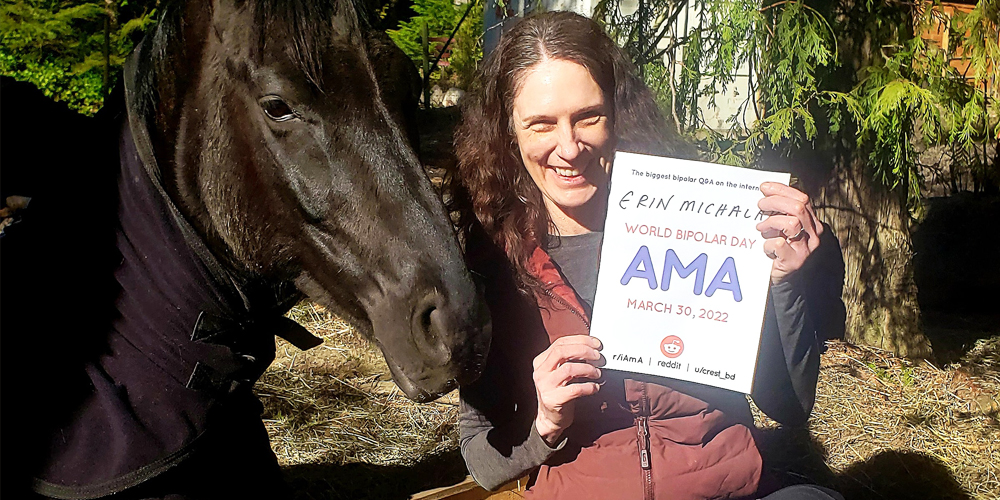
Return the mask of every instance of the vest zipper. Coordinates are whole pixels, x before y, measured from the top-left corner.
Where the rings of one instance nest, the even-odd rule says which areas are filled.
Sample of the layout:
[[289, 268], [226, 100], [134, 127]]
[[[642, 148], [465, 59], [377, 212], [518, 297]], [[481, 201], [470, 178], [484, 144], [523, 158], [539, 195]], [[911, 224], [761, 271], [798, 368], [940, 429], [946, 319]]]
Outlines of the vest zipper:
[[559, 302], [565, 306], [584, 323], [588, 331], [590, 330], [590, 325], [589, 321], [584, 314], [579, 311], [571, 304], [567, 301], [561, 297], [557, 295], [552, 292], [547, 288], [543, 288], [543, 293], [548, 296]]
[[[648, 423], [648, 417], [650, 410], [646, 382], [640, 382], [642, 390], [640, 416], [636, 416], [637, 436], [644, 494], [644, 500], [654, 500], [654, 493], [651, 469], [650, 438]], [[587, 318], [566, 300], [543, 287], [543, 292], [548, 296], [564, 305], [583, 322], [589, 332], [590, 324]]]
[[654, 494], [651, 467], [650, 442], [650, 434], [648, 425], [649, 405], [646, 382], [640, 382], [642, 390], [641, 404], [640, 409], [640, 415], [636, 417], [637, 435], [640, 463], [644, 492], [644, 500], [654, 500]]

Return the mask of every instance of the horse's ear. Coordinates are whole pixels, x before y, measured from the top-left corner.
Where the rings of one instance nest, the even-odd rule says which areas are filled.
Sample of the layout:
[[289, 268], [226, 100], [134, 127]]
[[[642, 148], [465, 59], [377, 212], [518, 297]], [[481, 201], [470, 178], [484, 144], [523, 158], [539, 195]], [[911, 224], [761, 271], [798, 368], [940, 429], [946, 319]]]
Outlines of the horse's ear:
[[200, 59], [203, 43], [212, 19], [215, 1], [209, 2], [176, 0], [166, 2], [157, 25], [143, 40], [133, 57], [138, 58], [134, 84], [136, 91], [136, 110], [157, 132], [176, 130], [177, 115], [180, 110], [180, 90], [186, 88], [199, 69], [197, 63]]

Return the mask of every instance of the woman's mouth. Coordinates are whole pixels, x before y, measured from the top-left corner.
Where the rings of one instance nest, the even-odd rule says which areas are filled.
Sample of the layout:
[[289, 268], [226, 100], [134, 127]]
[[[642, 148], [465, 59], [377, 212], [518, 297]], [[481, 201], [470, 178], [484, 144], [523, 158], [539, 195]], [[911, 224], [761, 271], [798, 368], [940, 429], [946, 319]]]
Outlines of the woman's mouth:
[[553, 174], [554, 181], [565, 188], [569, 188], [578, 187], [590, 183], [584, 174], [588, 169], [588, 165], [581, 167], [577, 167], [549, 166], [548, 170]]
[[578, 169], [571, 168], [567, 168], [553, 167], [553, 169], [559, 176], [569, 178], [576, 177], [582, 175], [582, 171]]

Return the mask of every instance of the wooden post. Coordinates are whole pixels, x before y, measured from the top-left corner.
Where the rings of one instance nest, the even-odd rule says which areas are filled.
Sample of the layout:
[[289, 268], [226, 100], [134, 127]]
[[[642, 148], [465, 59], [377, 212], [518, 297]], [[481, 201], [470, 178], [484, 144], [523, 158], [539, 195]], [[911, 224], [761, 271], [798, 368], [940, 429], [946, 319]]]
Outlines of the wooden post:
[[103, 59], [104, 57], [103, 66], [102, 93], [102, 99], [107, 99], [109, 94], [110, 80], [110, 43], [111, 15], [110, 8], [106, 7], [104, 22], [104, 30]]
[[429, 78], [430, 74], [429, 47], [429, 39], [427, 21], [422, 21], [422, 52], [423, 74], [423, 96], [425, 109], [430, 109], [430, 99]]
[[425, 491], [412, 495], [409, 500], [522, 500], [528, 480], [527, 476], [511, 482], [492, 492], [484, 490], [475, 482], [471, 476], [467, 476], [462, 482], [453, 485]]
[[102, 91], [102, 99], [106, 100], [110, 92], [111, 80], [111, 31], [117, 23], [117, 17], [118, 7], [117, 0], [104, 0], [104, 8], [105, 14], [104, 18], [103, 49], [103, 68]]

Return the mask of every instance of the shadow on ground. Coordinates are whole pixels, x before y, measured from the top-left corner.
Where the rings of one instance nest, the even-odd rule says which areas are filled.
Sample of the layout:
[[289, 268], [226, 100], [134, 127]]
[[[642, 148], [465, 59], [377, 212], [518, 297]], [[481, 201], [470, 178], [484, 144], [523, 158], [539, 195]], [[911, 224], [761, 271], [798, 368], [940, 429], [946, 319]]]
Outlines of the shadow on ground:
[[342, 465], [329, 464], [315, 465], [299, 465], [285, 468], [283, 472], [290, 487], [295, 492], [290, 500], [353, 500], [366, 499], [405, 500], [413, 494], [430, 489], [455, 484], [463, 480], [467, 473], [459, 451], [454, 450], [408, 466], [382, 466], [358, 463]]
[[941, 461], [931, 456], [919, 453], [886, 450], [867, 460], [853, 465], [840, 474], [838, 488], [848, 500], [878, 499], [895, 500], [923, 500], [928, 499], [951, 500], [964, 500], [973, 498], [964, 491]]
[[941, 461], [931, 456], [919, 453], [888, 450], [880, 452], [867, 460], [856, 462], [837, 475], [825, 464], [826, 451], [822, 444], [810, 436], [806, 428], [791, 429], [781, 428], [762, 430], [757, 438], [764, 459], [765, 475], [762, 487], [773, 489], [803, 483], [819, 484], [841, 492], [847, 500], [967, 500], [972, 498], [966, 493]]
[[961, 193], [947, 197], [930, 198], [926, 200], [924, 217], [913, 232], [914, 278], [918, 287], [918, 298], [922, 313], [925, 333], [931, 343], [937, 361], [942, 364], [955, 362], [979, 339], [1000, 335], [1000, 311], [996, 306], [997, 292], [1000, 288], [1000, 259], [996, 258], [996, 248], [1000, 247], [1000, 232], [991, 230], [1000, 216], [1000, 196], [969, 193]]

